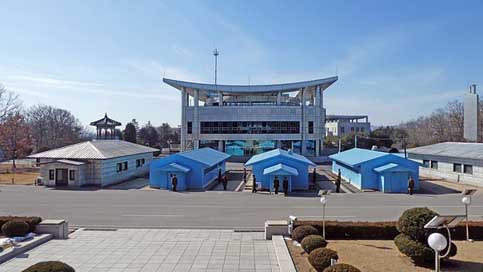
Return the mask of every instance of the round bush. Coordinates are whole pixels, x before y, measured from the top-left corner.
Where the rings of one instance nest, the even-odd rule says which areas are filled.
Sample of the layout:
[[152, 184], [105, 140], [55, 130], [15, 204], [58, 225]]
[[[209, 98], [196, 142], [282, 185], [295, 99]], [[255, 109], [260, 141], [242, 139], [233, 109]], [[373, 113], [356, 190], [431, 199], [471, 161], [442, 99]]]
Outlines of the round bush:
[[410, 237], [414, 240], [421, 242], [425, 242], [426, 234], [424, 227], [424, 225], [430, 221], [434, 216], [438, 215], [437, 213], [427, 208], [413, 208], [407, 210], [402, 214], [397, 223], [397, 230], [402, 233]]
[[411, 258], [414, 262], [418, 264], [427, 263], [432, 263], [434, 260], [434, 251], [427, 245], [418, 241], [411, 239], [411, 237], [405, 234], [401, 233], [394, 239], [395, 244], [400, 252]]
[[292, 233], [292, 239], [297, 241], [300, 242], [307, 236], [312, 235], [317, 235], [319, 234], [318, 230], [314, 227], [309, 225], [303, 225], [295, 228]]
[[319, 235], [309, 235], [302, 239], [301, 245], [305, 252], [309, 253], [314, 250], [318, 248], [325, 248], [327, 245], [327, 243], [323, 237]]
[[25, 272], [75, 272], [75, 270], [70, 266], [62, 262], [56, 261], [47, 261], [45, 262], [40, 262], [31, 266], [24, 270], [22, 271]]
[[9, 221], [3, 225], [1, 229], [3, 234], [8, 237], [11, 237], [24, 236], [28, 233], [30, 228], [29, 224], [23, 221]]
[[314, 268], [316, 271], [321, 272], [325, 269], [331, 265], [331, 259], [333, 259], [338, 260], [338, 256], [336, 251], [326, 248], [320, 248], [313, 250], [309, 255], [308, 259], [310, 263]]
[[338, 263], [340, 264], [333, 265], [323, 270], [323, 272], [361, 272], [361, 270], [351, 265], [342, 263]]
[[42, 219], [39, 217], [32, 217], [27, 221], [26, 221], [29, 225], [29, 232], [34, 232], [36, 228], [37, 225], [41, 223]]

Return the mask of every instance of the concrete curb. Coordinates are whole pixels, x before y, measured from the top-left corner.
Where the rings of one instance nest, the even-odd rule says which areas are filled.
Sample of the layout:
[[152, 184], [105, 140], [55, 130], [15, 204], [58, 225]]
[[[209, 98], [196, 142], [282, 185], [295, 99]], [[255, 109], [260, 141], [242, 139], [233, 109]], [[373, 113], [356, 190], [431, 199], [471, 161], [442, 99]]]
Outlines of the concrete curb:
[[7, 249], [0, 253], [0, 264], [1, 264], [13, 258], [42, 244], [52, 239], [54, 235], [50, 234], [40, 234], [31, 240], [24, 242], [22, 242], [20, 246], [15, 247], [11, 247]]
[[282, 272], [296, 272], [296, 269], [289, 252], [284, 239], [283, 236], [279, 235], [274, 235], [273, 237], [272, 235], [272, 240], [280, 270]]

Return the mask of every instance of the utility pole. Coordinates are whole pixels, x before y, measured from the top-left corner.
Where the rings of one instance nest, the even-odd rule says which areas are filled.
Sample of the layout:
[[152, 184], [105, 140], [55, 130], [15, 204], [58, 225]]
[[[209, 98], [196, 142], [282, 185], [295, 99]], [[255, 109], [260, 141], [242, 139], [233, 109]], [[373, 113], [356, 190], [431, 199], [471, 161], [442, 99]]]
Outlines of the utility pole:
[[355, 148], [357, 148], [357, 135], [355, 135], [354, 149]]

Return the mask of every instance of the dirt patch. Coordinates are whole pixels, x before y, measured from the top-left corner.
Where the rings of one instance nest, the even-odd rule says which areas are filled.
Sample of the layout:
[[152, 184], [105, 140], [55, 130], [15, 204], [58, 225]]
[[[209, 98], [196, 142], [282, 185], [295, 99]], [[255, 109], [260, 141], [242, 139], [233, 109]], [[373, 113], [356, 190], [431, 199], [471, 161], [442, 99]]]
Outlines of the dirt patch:
[[[380, 272], [395, 271], [432, 271], [433, 267], [423, 267], [415, 266], [408, 257], [401, 254], [395, 246], [393, 241], [387, 240], [334, 240], [329, 241], [328, 248], [338, 251], [339, 263], [348, 263], [358, 268], [362, 271]], [[458, 271], [479, 272], [483, 271], [483, 242], [475, 242], [471, 243], [460, 241], [454, 242], [458, 247], [458, 254], [446, 263], [442, 263], [442, 267], [444, 271]], [[298, 271], [313, 271], [311, 266], [308, 262], [306, 253], [304, 253], [302, 248], [294, 246], [292, 241], [287, 241], [287, 245], [296, 267]]]
[[32, 185], [36, 182], [35, 181], [40, 174], [39, 172], [18, 172], [14, 174], [12, 173], [0, 173], [0, 184], [8, 184], [27, 185]]

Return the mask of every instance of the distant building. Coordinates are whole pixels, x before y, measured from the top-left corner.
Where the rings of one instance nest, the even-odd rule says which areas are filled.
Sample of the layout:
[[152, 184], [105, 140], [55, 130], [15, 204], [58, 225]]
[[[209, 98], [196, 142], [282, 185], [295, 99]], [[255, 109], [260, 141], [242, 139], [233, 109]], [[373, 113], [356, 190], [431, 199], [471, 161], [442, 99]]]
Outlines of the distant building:
[[383, 192], [404, 193], [408, 191], [408, 180], [411, 176], [415, 182], [415, 190], [419, 190], [419, 165], [418, 163], [395, 154], [356, 148], [355, 148], [329, 156], [332, 161], [332, 172], [337, 174], [340, 169], [342, 178], [361, 190], [378, 190]]
[[160, 150], [120, 140], [94, 140], [71, 145], [31, 155], [28, 158], [40, 159], [40, 174], [45, 185], [50, 186], [78, 186], [91, 185], [106, 186], [128, 180], [132, 178], [144, 175], [148, 173], [150, 163], [153, 157], [153, 153]]
[[96, 127], [96, 139], [101, 140], [117, 139], [116, 131], [116, 127], [122, 125], [121, 123], [112, 119], [108, 117], [107, 112], [103, 118], [96, 121], [91, 122], [90, 125]]
[[473, 142], [477, 142], [480, 138], [481, 131], [480, 124], [480, 117], [479, 119], [480, 111], [480, 105], [479, 96], [476, 92], [476, 85], [471, 85], [469, 91], [470, 92], [465, 93], [464, 98], [464, 138], [469, 141]]
[[280, 149], [276, 149], [251, 157], [245, 164], [245, 166], [251, 166], [253, 175], [256, 176], [256, 180], [261, 183], [261, 189], [269, 189], [273, 190], [273, 181], [275, 177], [278, 177], [280, 184], [280, 191], [282, 191], [282, 182], [284, 177], [287, 177], [289, 182], [289, 191], [296, 190], [307, 190], [309, 186], [308, 173], [308, 166], [315, 166], [315, 164], [303, 156], [290, 151]]
[[433, 178], [440, 178], [455, 182], [469, 184], [479, 186], [483, 186], [483, 143], [444, 142], [436, 144], [409, 149], [407, 151], [408, 157], [421, 163], [420, 172], [422, 176]]
[[177, 188], [178, 191], [191, 190], [204, 190], [211, 186], [217, 179], [219, 171], [225, 174], [225, 164], [230, 155], [210, 148], [199, 149], [178, 153], [152, 161], [150, 168], [150, 186], [156, 188], [172, 190], [171, 181], [172, 176], [176, 175], [178, 183]]
[[247, 157], [265, 152], [276, 148], [291, 149], [296, 153], [308, 156], [319, 156], [322, 149], [325, 135], [324, 123], [325, 117], [325, 110], [323, 106], [323, 92], [338, 80], [337, 76], [307, 81], [280, 84], [262, 85], [229, 85], [196, 83], [164, 78], [163, 82], [181, 91], [181, 150], [186, 150], [210, 147], [234, 156]]
[[326, 117], [325, 124], [326, 136], [336, 136], [340, 137], [351, 134], [368, 135], [371, 131], [371, 125], [369, 121], [367, 115], [327, 115]]

